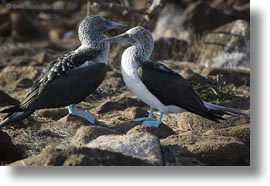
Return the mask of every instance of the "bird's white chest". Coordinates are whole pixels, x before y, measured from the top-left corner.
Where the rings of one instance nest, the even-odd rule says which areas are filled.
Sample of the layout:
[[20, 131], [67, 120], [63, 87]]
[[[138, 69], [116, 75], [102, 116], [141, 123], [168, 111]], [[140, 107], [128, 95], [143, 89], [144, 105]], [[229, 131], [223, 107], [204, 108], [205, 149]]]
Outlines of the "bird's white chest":
[[132, 55], [132, 51], [127, 49], [125, 51], [122, 56], [121, 63], [121, 70], [124, 81], [128, 88], [141, 100], [148, 105], [154, 108], [159, 110], [161, 112], [173, 112], [178, 113], [183, 111], [184, 110], [179, 107], [174, 105], [169, 105], [167, 106], [160, 102], [158, 98], [153, 95], [147, 88], [141, 80], [138, 75], [138, 65], [135, 58], [134, 59], [134, 55]]
[[136, 62], [129, 53], [130, 52], [125, 51], [122, 56], [121, 65], [122, 76], [127, 87], [140, 99], [145, 103], [157, 109], [163, 105], [146, 87], [140, 79], [137, 72], [138, 66], [138, 65]]
[[108, 58], [109, 54], [110, 46], [109, 44], [105, 44], [105, 48], [104, 49], [101, 53], [97, 58], [96, 61], [102, 63], [108, 64]]

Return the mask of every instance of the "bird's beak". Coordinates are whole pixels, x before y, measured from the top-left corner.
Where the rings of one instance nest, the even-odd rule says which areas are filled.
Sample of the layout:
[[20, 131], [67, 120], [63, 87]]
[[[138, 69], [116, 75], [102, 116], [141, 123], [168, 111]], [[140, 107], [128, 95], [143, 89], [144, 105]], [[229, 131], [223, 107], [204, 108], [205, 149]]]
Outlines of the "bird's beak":
[[129, 26], [125, 24], [122, 24], [111, 21], [107, 21], [106, 26], [106, 30], [116, 29], [129, 28]]
[[101, 42], [106, 43], [116, 42], [125, 40], [131, 37], [128, 35], [130, 34], [124, 33], [110, 38], [108, 38], [101, 40]]

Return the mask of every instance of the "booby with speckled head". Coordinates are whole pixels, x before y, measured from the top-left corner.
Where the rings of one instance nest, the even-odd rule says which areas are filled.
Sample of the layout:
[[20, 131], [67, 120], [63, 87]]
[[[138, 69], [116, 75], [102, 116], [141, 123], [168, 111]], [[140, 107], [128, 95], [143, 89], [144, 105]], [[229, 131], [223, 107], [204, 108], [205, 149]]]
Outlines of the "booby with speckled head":
[[[204, 102], [199, 97], [184, 78], [164, 65], [150, 60], [150, 57], [154, 48], [154, 42], [150, 32], [142, 27], [137, 26], [120, 35], [102, 40], [101, 42], [106, 43], [120, 41], [125, 41], [133, 45], [126, 49], [122, 55], [121, 66], [122, 75], [125, 83], [133, 93], [139, 97], [143, 102], [150, 106], [149, 117], [137, 118], [132, 121], [143, 121], [143, 126], [153, 126], [158, 127], [162, 121], [163, 113], [179, 113], [187, 111], [194, 113], [208, 119], [218, 122], [223, 119], [224, 115], [233, 113], [236, 114], [248, 114], [245, 112], [237, 109], [225, 107]], [[155, 120], [153, 116], [153, 109], [157, 109], [160, 113], [158, 120]]]
[[55, 108], [67, 106], [70, 114], [79, 116], [85, 118], [91, 123], [95, 124], [95, 117], [89, 112], [77, 109], [74, 104], [77, 104], [83, 100], [95, 90], [101, 83], [104, 79], [106, 74], [109, 50], [109, 43], [100, 43], [101, 40], [107, 38], [103, 33], [106, 31], [113, 29], [127, 28], [127, 25], [113, 22], [105, 19], [99, 16], [88, 16], [83, 19], [79, 26], [78, 34], [81, 45], [76, 50], [69, 52], [53, 61], [47, 67], [40, 75], [35, 82], [30, 92], [20, 104], [10, 108], [0, 111], [8, 114], [0, 124], [0, 127], [10, 123], [19, 121], [27, 117], [37, 109], [50, 108]]

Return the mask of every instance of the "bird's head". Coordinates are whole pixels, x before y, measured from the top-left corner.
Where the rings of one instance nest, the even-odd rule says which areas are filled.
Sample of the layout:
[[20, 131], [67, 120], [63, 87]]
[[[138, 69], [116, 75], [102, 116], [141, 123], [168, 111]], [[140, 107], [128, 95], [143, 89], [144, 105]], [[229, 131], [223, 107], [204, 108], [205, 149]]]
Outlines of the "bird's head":
[[115, 29], [128, 28], [128, 26], [124, 24], [122, 24], [107, 20], [104, 18], [100, 16], [89, 15], [82, 20], [79, 26], [78, 32], [80, 41], [83, 42], [84, 40], [88, 40], [91, 36], [92, 34], [94, 38], [98, 34], [102, 34], [107, 31], [110, 30]]
[[136, 55], [139, 55], [136, 57], [139, 57], [143, 59], [148, 59], [151, 55], [153, 51], [154, 47], [154, 41], [150, 32], [144, 28], [140, 26], [139, 26], [132, 28], [125, 32], [125, 33], [109, 38], [104, 39], [99, 42], [106, 43], [121, 41], [122, 41], [126, 42], [132, 45], [131, 49], [136, 49]]
[[154, 42], [152, 36], [150, 32], [144, 28], [140, 26], [138, 26], [133, 28], [132, 28], [125, 32], [125, 33], [109, 38], [104, 39], [100, 42], [108, 43], [111, 42], [124, 41], [131, 44], [132, 45], [138, 45], [153, 44]]

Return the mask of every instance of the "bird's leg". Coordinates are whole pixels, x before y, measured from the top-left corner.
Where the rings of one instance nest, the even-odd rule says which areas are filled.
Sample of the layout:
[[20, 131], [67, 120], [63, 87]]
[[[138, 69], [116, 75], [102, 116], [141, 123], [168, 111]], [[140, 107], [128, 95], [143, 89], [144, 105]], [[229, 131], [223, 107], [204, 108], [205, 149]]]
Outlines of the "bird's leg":
[[136, 118], [130, 121], [134, 122], [149, 121], [155, 121], [155, 119], [153, 117], [153, 109], [154, 111], [153, 107], [150, 107], [150, 109], [148, 117]]
[[142, 124], [142, 126], [157, 127], [159, 126], [162, 120], [163, 114], [161, 111], [158, 119], [159, 120], [149, 121], [144, 121]]
[[72, 104], [73, 105], [69, 105], [68, 108], [69, 114], [75, 115], [83, 118], [89, 121], [90, 123], [95, 124], [95, 116], [94, 116], [90, 113], [86, 111], [77, 109], [76, 106]]

